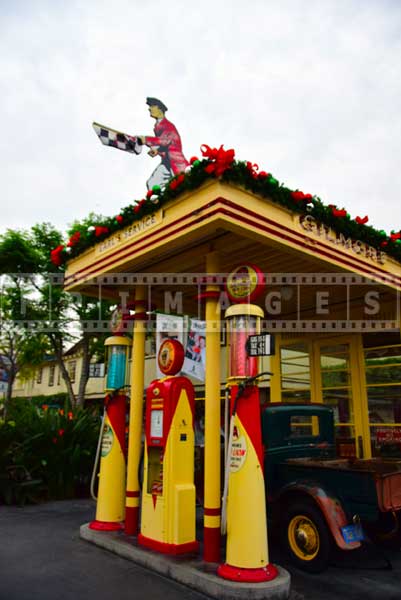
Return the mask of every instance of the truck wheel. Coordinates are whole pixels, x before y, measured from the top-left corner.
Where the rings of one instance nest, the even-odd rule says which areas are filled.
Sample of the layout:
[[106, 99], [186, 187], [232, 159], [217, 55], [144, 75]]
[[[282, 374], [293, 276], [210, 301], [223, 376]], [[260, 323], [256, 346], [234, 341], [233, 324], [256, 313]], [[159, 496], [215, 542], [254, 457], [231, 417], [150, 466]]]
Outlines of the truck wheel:
[[333, 545], [331, 535], [321, 512], [313, 503], [306, 500], [298, 501], [293, 504], [286, 507], [281, 519], [281, 529], [280, 533], [282, 546], [289, 555], [293, 563], [298, 567], [305, 571], [312, 573], [319, 573], [326, 569], [328, 565]]

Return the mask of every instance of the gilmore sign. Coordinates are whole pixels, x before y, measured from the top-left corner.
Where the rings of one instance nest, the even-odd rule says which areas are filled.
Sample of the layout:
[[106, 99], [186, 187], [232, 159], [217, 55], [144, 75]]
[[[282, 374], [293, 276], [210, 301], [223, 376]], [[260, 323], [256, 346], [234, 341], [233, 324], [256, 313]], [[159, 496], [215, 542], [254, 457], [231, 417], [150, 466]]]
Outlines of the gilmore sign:
[[312, 215], [301, 215], [299, 218], [299, 222], [302, 228], [306, 231], [312, 233], [318, 237], [335, 245], [340, 246], [355, 253], [357, 255], [368, 258], [380, 264], [385, 264], [386, 254], [361, 241], [347, 237], [342, 233], [336, 232], [325, 225], [319, 222]]

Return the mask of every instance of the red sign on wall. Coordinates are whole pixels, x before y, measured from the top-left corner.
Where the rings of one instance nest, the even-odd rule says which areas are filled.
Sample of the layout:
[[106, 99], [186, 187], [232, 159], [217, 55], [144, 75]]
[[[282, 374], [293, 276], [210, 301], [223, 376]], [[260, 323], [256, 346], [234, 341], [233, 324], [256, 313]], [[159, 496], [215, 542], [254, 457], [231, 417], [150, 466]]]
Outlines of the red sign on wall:
[[378, 428], [376, 431], [376, 440], [377, 444], [381, 444], [390, 442], [394, 442], [401, 443], [401, 427], [388, 427], [384, 428]]

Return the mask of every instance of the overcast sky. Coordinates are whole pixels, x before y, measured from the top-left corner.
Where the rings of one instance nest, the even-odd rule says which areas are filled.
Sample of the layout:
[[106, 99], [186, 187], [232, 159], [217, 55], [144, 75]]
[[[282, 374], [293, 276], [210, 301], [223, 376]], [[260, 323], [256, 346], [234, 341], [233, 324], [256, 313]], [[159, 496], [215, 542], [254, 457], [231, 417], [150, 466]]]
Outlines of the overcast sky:
[[151, 134], [154, 122], [148, 115], [145, 97], [159, 97], [169, 108], [167, 116], [179, 129], [187, 158], [198, 153], [201, 143], [235, 149], [237, 158], [251, 160], [292, 188], [320, 196], [324, 202], [346, 207], [352, 216], [369, 214], [371, 225], [388, 230], [401, 228], [401, 0], [203, 0], [199, 3], [177, 0], [80, 0], [0, 0], [1, 217], [0, 232], [8, 228], [25, 228], [47, 220], [63, 230], [75, 219], [82, 219], [91, 211], [111, 216], [146, 192], [145, 182], [160, 159], [133, 155], [102, 146], [90, 126], [94, 120], [131, 134]]

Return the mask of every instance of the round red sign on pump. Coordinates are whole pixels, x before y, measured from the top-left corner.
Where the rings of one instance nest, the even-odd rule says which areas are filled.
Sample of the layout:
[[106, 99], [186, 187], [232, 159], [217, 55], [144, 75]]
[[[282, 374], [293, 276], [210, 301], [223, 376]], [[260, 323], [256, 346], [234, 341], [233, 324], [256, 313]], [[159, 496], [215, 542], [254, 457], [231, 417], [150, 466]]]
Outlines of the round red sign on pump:
[[181, 371], [184, 360], [184, 349], [182, 344], [177, 339], [168, 338], [161, 344], [157, 359], [159, 368], [162, 373], [169, 376], [175, 375]]
[[128, 306], [124, 308], [119, 306], [111, 313], [110, 326], [112, 333], [116, 334], [120, 334], [125, 332], [129, 332], [133, 327], [129, 325], [129, 321], [132, 321], [132, 316], [130, 310]]
[[121, 333], [124, 331], [124, 320], [125, 322], [124, 315], [125, 317], [122, 307], [118, 306], [113, 312], [111, 316], [110, 325], [111, 332], [116, 334]]
[[229, 298], [233, 303], [251, 303], [258, 299], [265, 289], [265, 281], [263, 272], [256, 265], [245, 263], [236, 268], [228, 275], [226, 283], [226, 291]]

